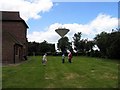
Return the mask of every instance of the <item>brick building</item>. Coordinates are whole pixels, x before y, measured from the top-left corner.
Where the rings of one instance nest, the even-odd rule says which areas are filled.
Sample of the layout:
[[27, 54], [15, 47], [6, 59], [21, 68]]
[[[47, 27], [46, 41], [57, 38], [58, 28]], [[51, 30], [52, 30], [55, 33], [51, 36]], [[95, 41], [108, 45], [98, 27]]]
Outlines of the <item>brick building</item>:
[[18, 63], [26, 59], [23, 57], [27, 56], [27, 40], [26, 35], [28, 26], [27, 25], [23, 19], [21, 18], [20, 17], [19, 12], [3, 11], [2, 12], [2, 62], [3, 64]]

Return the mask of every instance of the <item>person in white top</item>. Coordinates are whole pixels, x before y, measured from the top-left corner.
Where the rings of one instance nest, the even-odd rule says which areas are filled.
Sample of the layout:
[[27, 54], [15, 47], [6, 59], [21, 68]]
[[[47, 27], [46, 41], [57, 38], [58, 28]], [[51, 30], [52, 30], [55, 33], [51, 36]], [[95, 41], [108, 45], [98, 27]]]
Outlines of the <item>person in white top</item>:
[[46, 52], [43, 56], [42, 60], [42, 64], [45, 65], [46, 65], [47, 61], [47, 57], [45, 56], [47, 56]]

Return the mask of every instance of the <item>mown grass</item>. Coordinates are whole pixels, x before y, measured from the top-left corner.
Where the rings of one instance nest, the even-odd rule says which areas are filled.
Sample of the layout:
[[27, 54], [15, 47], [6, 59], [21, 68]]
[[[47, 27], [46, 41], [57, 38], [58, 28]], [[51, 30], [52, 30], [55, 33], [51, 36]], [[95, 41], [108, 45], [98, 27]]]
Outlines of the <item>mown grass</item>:
[[98, 58], [82, 57], [73, 57], [73, 61], [70, 65], [70, 62], [69, 64], [66, 57], [66, 62], [63, 64], [62, 65], [61, 57], [57, 56], [48, 56], [48, 61], [46, 66], [43, 66], [41, 63], [42, 57], [40, 56], [33, 57], [29, 57], [29, 60], [22, 63], [18, 65], [14, 65], [4, 66], [2, 68], [2, 87], [5, 88], [118, 88], [118, 62], [114, 60], [102, 59]]

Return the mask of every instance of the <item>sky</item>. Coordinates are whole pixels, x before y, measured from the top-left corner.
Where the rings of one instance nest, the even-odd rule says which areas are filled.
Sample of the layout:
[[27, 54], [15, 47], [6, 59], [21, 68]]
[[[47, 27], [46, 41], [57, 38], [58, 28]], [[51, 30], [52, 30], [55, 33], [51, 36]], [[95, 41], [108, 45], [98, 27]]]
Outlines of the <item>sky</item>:
[[[110, 32], [118, 27], [118, 2], [112, 2], [114, 1], [109, 2], [106, 0], [105, 1], [107, 2], [93, 2], [93, 0], [91, 2], [86, 0], [85, 1], [85, 2], [76, 1], [72, 2], [74, 0], [68, 0], [65, 2], [58, 0], [0, 0], [0, 11], [19, 11], [20, 13], [20, 17], [25, 20], [29, 27], [27, 33], [28, 42], [29, 41], [43, 42], [45, 40], [50, 43], [57, 43], [60, 38], [61, 38], [55, 31], [55, 29], [60, 28], [66, 28], [70, 30], [66, 36], [68, 37], [70, 42], [73, 41], [72, 37], [73, 37], [75, 33], [82, 32], [82, 37], [80, 38], [85, 39], [92, 40], [96, 35], [101, 33], [103, 31]], [[15, 3], [10, 3], [10, 2], [14, 2]]]

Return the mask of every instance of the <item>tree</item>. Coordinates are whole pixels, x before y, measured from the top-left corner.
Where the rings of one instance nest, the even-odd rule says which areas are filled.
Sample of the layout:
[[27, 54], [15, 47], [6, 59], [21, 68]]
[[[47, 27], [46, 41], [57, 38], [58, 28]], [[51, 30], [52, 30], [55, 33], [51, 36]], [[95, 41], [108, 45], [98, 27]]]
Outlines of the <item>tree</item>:
[[36, 54], [38, 50], [39, 44], [40, 43], [38, 43], [34, 41], [35, 42], [28, 42], [28, 55], [33, 55], [33, 53]]
[[59, 49], [64, 53], [66, 53], [67, 48], [68, 49], [70, 49], [71, 45], [71, 42], [70, 44], [68, 37], [62, 37], [64, 38], [60, 38], [58, 41], [57, 45], [58, 49]]
[[120, 31], [118, 30], [112, 30], [112, 32], [110, 33], [103, 32], [97, 35], [94, 39], [95, 39], [95, 43], [96, 43], [100, 50], [100, 52], [103, 58], [104, 57], [113, 58], [120, 59], [120, 46], [119, 48], [120, 44]]
[[113, 31], [110, 35], [111, 39], [110, 37], [110, 43], [111, 43], [109, 47], [107, 49], [107, 55], [109, 58], [113, 58], [120, 59], [120, 32], [118, 31], [114, 32]]
[[85, 46], [85, 51], [92, 51], [93, 49], [94, 44], [95, 45], [94, 41], [88, 41], [87, 39]]
[[105, 33], [107, 32], [103, 32], [99, 34], [94, 38], [94, 40], [96, 43], [96, 44], [99, 48], [102, 56], [105, 57], [106, 57], [107, 53], [106, 51], [107, 51], [106, 47], [107, 49], [110, 43], [109, 40], [109, 34]]
[[75, 33], [73, 39], [75, 41], [73, 41], [75, 48], [73, 48], [77, 51], [80, 51], [80, 47], [78, 46], [80, 46], [80, 42], [81, 36], [82, 35], [81, 32], [77, 32], [79, 33]]
[[42, 54], [45, 53], [51, 53], [55, 52], [55, 44], [51, 44], [44, 40], [44, 41], [40, 43], [39, 47], [40, 51]]
[[40, 43], [40, 51], [43, 53], [45, 53], [51, 50], [49, 50], [50, 48], [50, 46], [49, 46], [47, 41], [44, 40], [44, 41]]
[[48, 42], [44, 40], [44, 41], [40, 43], [34, 42], [28, 42], [28, 53], [29, 55], [33, 55], [33, 53], [36, 55], [40, 55], [46, 53], [50, 52], [48, 53], [54, 53], [55, 51], [55, 44], [48, 43]]
[[86, 55], [88, 52], [91, 53], [93, 52], [93, 46], [95, 45], [94, 42], [95, 41], [89, 41], [86, 39], [82, 39], [81, 41], [80, 39], [79, 49], [82, 54], [82, 55]]
[[75, 48], [74, 48], [77, 52], [82, 54], [83, 55], [87, 54], [87, 52], [92, 51], [94, 51], [92, 49], [94, 45], [94, 41], [89, 41], [86, 39], [82, 39], [81, 41], [81, 34], [82, 36], [81, 32], [76, 33], [78, 34], [75, 33], [73, 38], [74, 42], [73, 40], [74, 44]]

